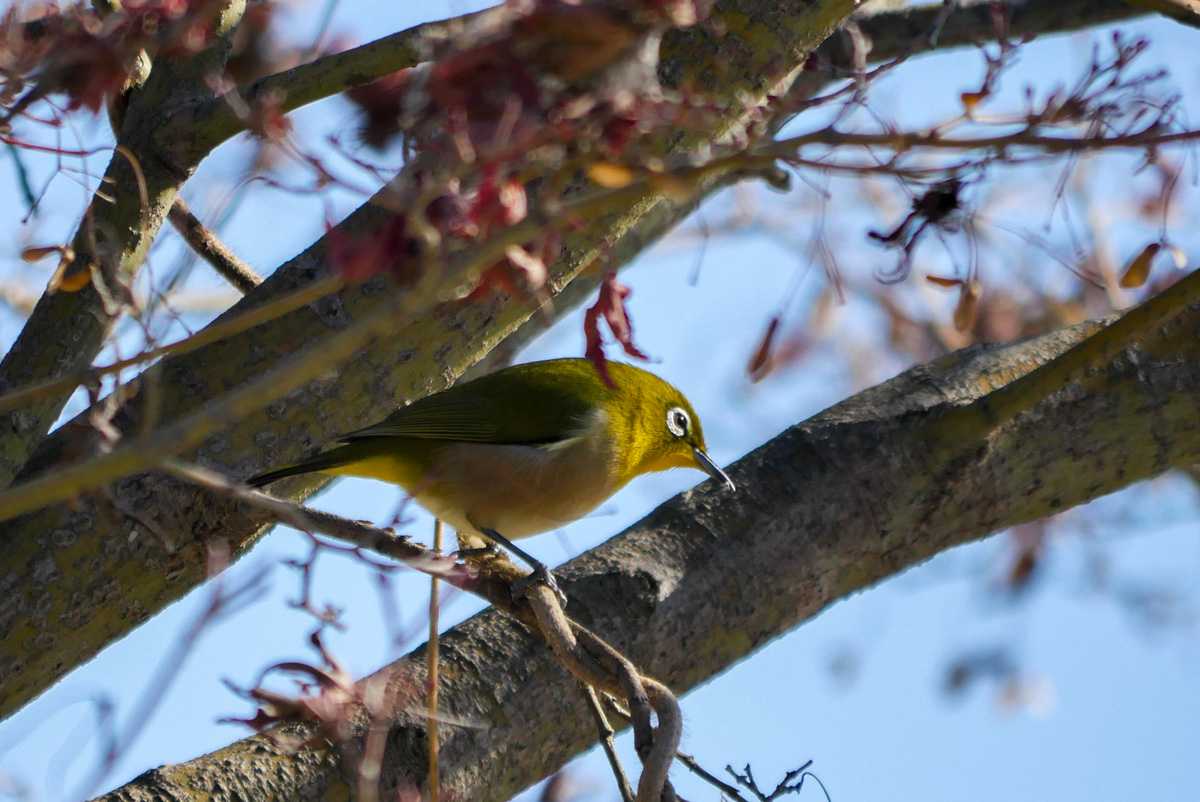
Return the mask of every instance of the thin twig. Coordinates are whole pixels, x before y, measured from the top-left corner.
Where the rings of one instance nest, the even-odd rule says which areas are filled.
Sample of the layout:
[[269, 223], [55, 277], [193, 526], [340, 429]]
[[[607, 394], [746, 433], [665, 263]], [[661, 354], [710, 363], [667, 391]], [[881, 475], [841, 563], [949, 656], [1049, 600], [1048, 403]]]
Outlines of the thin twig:
[[44, 396], [58, 393], [95, 382], [103, 377], [170, 354], [182, 355], [256, 327], [316, 301], [341, 289], [345, 284], [340, 276], [325, 276], [293, 292], [236, 315], [216, 322], [196, 334], [170, 344], [150, 349], [106, 365], [80, 370], [58, 378], [18, 388], [0, 397], [0, 413], [10, 412]]
[[583, 687], [589, 702], [589, 707], [597, 724], [601, 743], [617, 783], [621, 795], [624, 802], [634, 802], [634, 795], [615, 748], [614, 731], [605, 714], [599, 698], [593, 686], [584, 683]]
[[735, 787], [723, 781], [703, 768], [693, 756], [678, 751], [676, 757], [685, 767], [705, 781], [717, 788], [722, 794], [737, 802], [748, 802]]
[[[439, 778], [439, 743], [438, 716], [439, 676], [439, 581], [437, 575], [430, 578], [429, 623], [429, 632], [427, 650], [428, 682], [428, 714], [427, 727], [428, 749], [428, 777], [427, 784], [430, 802], [438, 802], [440, 789]], [[435, 518], [432, 549], [438, 554], [442, 552], [443, 530], [443, 521]]]
[[372, 551], [426, 574], [444, 576], [457, 587], [466, 583], [455, 577], [454, 560], [442, 558], [407, 538], [383, 529], [273, 497], [228, 479], [220, 473], [201, 466], [174, 459], [167, 459], [162, 465], [164, 471], [187, 482], [233, 497], [268, 513], [277, 521], [308, 533], [320, 533], [352, 544], [356, 547]]
[[[608, 643], [584, 627], [566, 617], [556, 595], [545, 585], [535, 585], [526, 592], [526, 598], [535, 615], [539, 629], [559, 661], [577, 678], [590, 685], [626, 697], [634, 714], [635, 744], [643, 761], [643, 770], [638, 782], [636, 802], [672, 802], [677, 798], [667, 776], [681, 737], [682, 719], [677, 700], [668, 688], [660, 682], [640, 675], [629, 660]], [[658, 717], [658, 728], [651, 728], [648, 710], [651, 706]]]
[[262, 277], [249, 265], [243, 261], [194, 215], [181, 196], [177, 196], [169, 212], [169, 219], [177, 231], [194, 251], [212, 266], [229, 283], [244, 294], [250, 292], [262, 282]]

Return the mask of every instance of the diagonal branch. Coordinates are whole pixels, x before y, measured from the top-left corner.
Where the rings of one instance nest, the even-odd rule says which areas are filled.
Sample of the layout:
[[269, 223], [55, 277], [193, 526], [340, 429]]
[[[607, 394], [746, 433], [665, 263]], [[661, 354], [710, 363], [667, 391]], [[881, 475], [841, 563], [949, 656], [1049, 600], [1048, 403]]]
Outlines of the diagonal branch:
[[172, 224], [192, 249], [207, 262], [230, 284], [244, 294], [251, 291], [261, 283], [262, 279], [253, 268], [242, 260], [222, 242], [215, 232], [205, 226], [192, 212], [181, 196], [177, 196], [169, 212], [169, 217]]
[[[1008, 346], [971, 348], [913, 369], [791, 428], [729, 468], [740, 492], [732, 498], [707, 485], [671, 499], [629, 530], [556, 571], [572, 601], [570, 613], [678, 693], [690, 689], [842, 598], [956, 545], [1063, 510], [1200, 458], [1195, 399], [1200, 391], [1200, 307], [1192, 307], [1099, 370], [1101, 392], [1065, 389], [979, 442], [949, 481], [930, 472], [930, 442], [941, 440], [948, 413], [1060, 356], [1098, 330], [1092, 322]], [[490, 727], [448, 732], [441, 749], [442, 792], [473, 800], [504, 800], [553, 771], [596, 740], [592, 718], [553, 659], [516, 624], [497, 611], [485, 611], [443, 635], [442, 709], [450, 716], [467, 712]], [[107, 798], [136, 802], [161, 794], [178, 800], [256, 798], [267, 789], [279, 798], [310, 799], [343, 793], [337, 759], [316, 746], [293, 755], [260, 734], [188, 763], [155, 769]], [[407, 698], [394, 711], [383, 787], [424, 778], [423, 717], [406, 714]], [[424, 658], [419, 650], [369, 678], [401, 689], [418, 678]], [[303, 738], [309, 730], [298, 724], [282, 731]], [[529, 749], [530, 733], [554, 732]]]
[[1154, 11], [1183, 24], [1192, 27], [1200, 27], [1200, 1], [1196, 0], [1126, 0], [1129, 4], [1142, 10]]
[[[204, 142], [209, 149], [245, 129], [245, 122], [235, 111], [265, 97], [277, 98], [284, 113], [424, 62], [438, 45], [450, 39], [467, 26], [488, 26], [503, 20], [504, 8], [496, 7], [485, 11], [418, 25], [352, 49], [324, 56], [233, 90], [229, 98], [218, 98], [203, 115]], [[947, 18], [936, 41], [929, 36], [943, 10], [942, 4], [929, 4], [862, 15], [863, 32], [874, 42], [870, 58], [879, 60], [970, 45], [993, 38], [996, 32], [992, 11], [999, 6], [992, 0], [960, 0], [953, 14]], [[1007, 14], [1009, 35], [1015, 37], [1053, 32], [1073, 31], [1144, 15], [1147, 10], [1125, 0], [1063, 0], [1059, 2], [1011, 2], [999, 4]], [[835, 40], [821, 50], [830, 63], [846, 68], [845, 48]]]
[[349, 50], [324, 56], [282, 72], [260, 78], [250, 85], [234, 89], [227, 95], [216, 98], [206, 110], [199, 112], [204, 148], [211, 149], [245, 129], [246, 121], [236, 111], [268, 98], [277, 99], [280, 111], [285, 113], [429, 60], [435, 47], [459, 35], [468, 26], [486, 26], [498, 23], [512, 14], [510, 10], [501, 5], [484, 11], [418, 25]]
[[[228, 539], [240, 555], [262, 533], [266, 519], [160, 475], [140, 473], [118, 483], [104, 493], [80, 497], [73, 506], [57, 505], [4, 525], [8, 557], [22, 578], [0, 601], [0, 715], [7, 715], [82, 661], [204, 579], [199, 551], [208, 538]], [[267, 464], [286, 461], [376, 417], [381, 405], [394, 405], [444, 387], [532, 315], [541, 304], [536, 299], [499, 297], [490, 301], [433, 305], [393, 324], [387, 335], [343, 367], [338, 378], [324, 376], [254, 414], [227, 423], [191, 456], [193, 460], [241, 477]], [[195, 412], [280, 360], [395, 305], [406, 294], [379, 281], [351, 288], [254, 331], [161, 363], [145, 377], [157, 391], [138, 395], [112, 421], [121, 432], [144, 432], [148, 418], [169, 424]], [[704, 69], [723, 63], [718, 91], [732, 100], [730, 118], [714, 121], [713, 138], [741, 124], [745, 100], [781, 94], [804, 58], [854, 6], [853, 0], [824, 0], [789, 13], [788, 25], [773, 25], [777, 42], [772, 48], [756, 33], [757, 48], [733, 33], [716, 41], [693, 32], [667, 37], [672, 55], [664, 56], [663, 70]], [[602, 257], [620, 265], [672, 225], [692, 206], [657, 195], [564, 234], [563, 256], [552, 266], [546, 290], [553, 297]], [[275, 273], [225, 316], [310, 284], [327, 274], [328, 235]], [[33, 475], [97, 449], [85, 415], [40, 449], [25, 475]], [[345, 240], [371, 236], [390, 221], [390, 211], [366, 204], [332, 232]], [[736, 0], [741, 13], [776, 15], [782, 13], [771, 0]], [[89, 601], [98, 592], [127, 608], [128, 615], [114, 616]], [[167, 537], [148, 535], [123, 511], [131, 508]], [[73, 544], [69, 552], [54, 548], [43, 536], [49, 530]], [[300, 497], [323, 483], [306, 479], [287, 486]], [[150, 563], [159, 568], [131, 575], [125, 566]], [[70, 628], [62, 627], [60, 611], [69, 609]]]
[[[73, 508], [58, 505], [5, 526], [9, 560], [21, 577], [0, 602], [0, 716], [9, 714], [100, 649], [203, 580], [198, 545], [211, 536], [225, 538], [244, 549], [262, 532], [265, 520], [156, 476], [144, 475], [119, 484], [110, 496], [86, 498]], [[366, 358], [347, 366], [343, 383], [319, 382], [249, 418], [201, 447], [202, 459], [239, 476], [298, 455], [337, 434], [368, 422], [379, 408], [438, 389], [502, 341], [510, 352], [543, 327], [529, 300], [503, 299], [466, 308], [442, 306], [411, 325], [399, 320], [397, 331]], [[151, 374], [158, 387], [157, 417], [167, 423], [207, 403], [276, 359], [345, 326], [392, 297], [374, 284], [341, 292], [226, 342], [212, 342], [190, 355], [168, 359]], [[566, 258], [552, 267], [550, 286], [557, 310], [569, 309], [593, 293], [596, 277], [585, 269], [602, 254], [614, 265], [624, 264], [685, 216], [700, 199], [724, 184], [718, 180], [684, 204], [660, 197], [566, 237]], [[215, 325], [224, 326], [249, 307], [261, 307], [309, 285], [326, 272], [324, 239], [281, 268]], [[83, 417], [53, 434], [30, 462], [30, 475], [90, 452], [94, 435]], [[825, 27], [803, 28], [828, 17], [817, 7], [808, 18], [770, 28], [779, 34], [778, 50], [803, 56], [805, 44], [821, 38]], [[733, 30], [720, 41], [695, 41], [675, 48], [675, 61], [710, 65], [723, 62], [724, 47], [741, 47]], [[380, 210], [365, 206], [336, 229], [345, 237], [366, 236], [386, 219]], [[139, 508], [164, 531], [187, 534], [175, 542], [161, 542], [131, 523], [121, 510]], [[139, 397], [113, 421], [124, 430], [137, 430], [146, 415]], [[756, 77], [790, 69], [763, 47], [761, 65], [749, 65], [747, 75]], [[1074, 15], [1037, 17], [1052, 26], [1088, 19], [1088, 4], [1070, 0]], [[959, 40], [985, 39], [995, 33], [988, 18]], [[720, 70], [724, 87], [737, 92], [746, 78]], [[312, 480], [291, 486], [297, 496], [307, 495], [324, 483]], [[133, 576], [122, 568], [128, 564], [153, 565], [156, 569]], [[105, 605], [119, 605], [127, 612], [122, 616], [103, 615]], [[1014, 5], [1021, 15], [1052, 2]], [[43, 536], [48, 531], [69, 550], [55, 549]], [[668, 57], [663, 64], [672, 72], [679, 72]], [[955, 41], [946, 32], [942, 44]], [[90, 598], [108, 599], [97, 606]]]
[[[162, 131], [162, 110], [207, 90], [205, 81], [209, 72], [224, 61], [229, 37], [244, 10], [244, 0], [225, 0], [213, 9], [215, 43], [194, 58], [158, 65], [145, 83], [122, 100], [128, 104], [118, 116], [122, 122], [117, 138], [117, 147], [100, 186], [115, 187], [114, 201], [95, 195], [72, 242], [75, 262], [65, 267], [66, 275], [87, 281], [77, 292], [49, 291], [41, 298], [0, 366], [0, 393], [85, 368], [96, 357], [110, 329], [125, 309], [113, 296], [113, 289], [124, 285], [140, 267], [175, 198], [178, 189], [194, 164], [176, 164], [150, 157], [159, 152], [154, 143]], [[58, 416], [71, 391], [45, 396], [21, 410], [0, 415], [0, 487], [8, 485]]]

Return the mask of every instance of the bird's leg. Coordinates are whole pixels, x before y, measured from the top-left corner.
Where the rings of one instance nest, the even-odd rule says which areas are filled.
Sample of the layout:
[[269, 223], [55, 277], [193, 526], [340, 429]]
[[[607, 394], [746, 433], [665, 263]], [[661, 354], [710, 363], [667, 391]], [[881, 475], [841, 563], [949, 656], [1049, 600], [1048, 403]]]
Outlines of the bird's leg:
[[529, 565], [533, 569], [530, 576], [513, 584], [513, 589], [519, 596], [524, 594], [524, 590], [532, 583], [539, 583], [544, 584], [554, 592], [561, 604], [565, 607], [567, 603], [567, 597], [559, 587], [550, 569], [543, 563], [513, 543], [495, 530], [486, 528], [480, 528], [480, 532], [493, 541], [503, 546]]

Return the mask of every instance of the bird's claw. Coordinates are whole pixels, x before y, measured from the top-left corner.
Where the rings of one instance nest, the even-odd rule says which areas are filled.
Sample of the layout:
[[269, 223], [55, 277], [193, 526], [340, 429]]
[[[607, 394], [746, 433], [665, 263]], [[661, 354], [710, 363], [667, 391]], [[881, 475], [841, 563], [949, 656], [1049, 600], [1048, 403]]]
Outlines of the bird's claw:
[[525, 597], [532, 586], [539, 585], [544, 585], [552, 591], [558, 600], [561, 606], [565, 608], [567, 604], [567, 597], [558, 584], [552, 572], [543, 564], [538, 564], [530, 574], [514, 582], [512, 588], [514, 597], [518, 599]]

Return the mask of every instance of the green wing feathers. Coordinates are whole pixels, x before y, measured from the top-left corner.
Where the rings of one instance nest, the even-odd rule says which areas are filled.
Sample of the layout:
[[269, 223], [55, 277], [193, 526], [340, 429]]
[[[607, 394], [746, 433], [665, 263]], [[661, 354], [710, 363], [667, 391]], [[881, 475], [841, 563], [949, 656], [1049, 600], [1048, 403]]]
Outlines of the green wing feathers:
[[349, 443], [371, 438], [398, 437], [478, 443], [540, 445], [565, 440], [579, 431], [607, 390], [589, 362], [576, 359], [560, 359], [519, 365], [496, 372], [421, 399], [397, 411], [378, 424], [344, 435], [341, 440]]
[[[596, 374], [595, 367], [583, 359], [558, 359], [513, 366], [426, 397], [398, 410], [377, 424], [339, 437], [343, 444], [294, 465], [249, 478], [248, 484], [258, 487], [289, 476], [333, 469], [383, 454], [405, 452], [421, 458], [436, 441], [516, 445], [547, 445], [565, 440], [577, 434], [612, 391]], [[625, 369], [624, 365], [613, 363], [610, 368]]]

